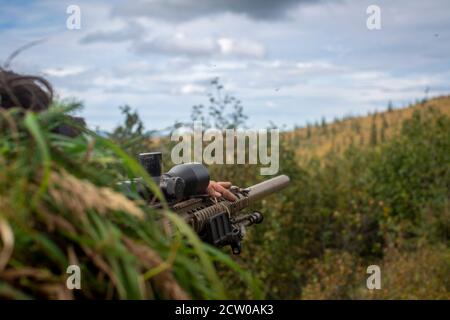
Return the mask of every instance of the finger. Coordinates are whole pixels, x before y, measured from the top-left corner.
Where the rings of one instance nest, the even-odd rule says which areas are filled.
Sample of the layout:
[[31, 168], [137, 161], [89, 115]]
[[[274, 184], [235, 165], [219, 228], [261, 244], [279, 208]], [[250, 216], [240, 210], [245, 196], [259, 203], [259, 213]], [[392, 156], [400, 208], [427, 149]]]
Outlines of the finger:
[[218, 184], [227, 189], [229, 189], [231, 186], [231, 182], [217, 182]]
[[222, 196], [222, 194], [221, 193], [214, 190], [208, 190], [208, 194], [212, 197], [216, 197], [217, 198]]
[[224, 190], [226, 191], [222, 193], [222, 196], [226, 199], [232, 202], [236, 201], [237, 199], [235, 195], [229, 191], [228, 190]]
[[211, 185], [213, 189], [219, 192], [223, 192], [227, 190], [224, 187], [217, 183], [215, 183]]
[[210, 196], [215, 197], [221, 197], [222, 195], [222, 194], [214, 189], [214, 186], [217, 184], [214, 182], [210, 184], [207, 188], [207, 192]]
[[207, 187], [207, 190], [206, 190], [209, 195], [211, 196], [215, 196], [215, 192], [216, 192], [211, 184]]
[[217, 184], [213, 185], [213, 187], [216, 191], [220, 192], [224, 198], [230, 201], [236, 201], [237, 199], [235, 195], [228, 190], [224, 188], [224, 187], [219, 184]]

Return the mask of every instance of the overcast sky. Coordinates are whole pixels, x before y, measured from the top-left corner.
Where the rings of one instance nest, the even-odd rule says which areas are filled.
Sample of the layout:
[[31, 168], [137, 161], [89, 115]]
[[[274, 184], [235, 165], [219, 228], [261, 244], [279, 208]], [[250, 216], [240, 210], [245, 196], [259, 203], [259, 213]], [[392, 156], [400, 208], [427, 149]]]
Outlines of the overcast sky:
[[[192, 105], [207, 102], [208, 83], [215, 77], [220, 77], [227, 91], [242, 100], [251, 127], [262, 128], [272, 122], [290, 127], [321, 119], [322, 115], [328, 119], [349, 114], [364, 114], [369, 111], [385, 109], [389, 100], [400, 106], [424, 97], [427, 86], [430, 96], [450, 94], [450, 1], [389, 0], [385, 1], [343, 0], [339, 1], [287, 0], [169, 0], [125, 1], [0, 1], [0, 62], [21, 45], [41, 39], [45, 41], [25, 51], [14, 60], [11, 67], [18, 72], [45, 75], [53, 84], [60, 97], [75, 97], [85, 102], [85, 108], [82, 114], [92, 128], [110, 129], [119, 123], [121, 118], [118, 106], [128, 104], [141, 114], [147, 129], [159, 129], [189, 117]], [[67, 6], [77, 4], [81, 10], [81, 30], [70, 30], [66, 28]], [[373, 3], [381, 8], [381, 30], [368, 30], [366, 9]]]

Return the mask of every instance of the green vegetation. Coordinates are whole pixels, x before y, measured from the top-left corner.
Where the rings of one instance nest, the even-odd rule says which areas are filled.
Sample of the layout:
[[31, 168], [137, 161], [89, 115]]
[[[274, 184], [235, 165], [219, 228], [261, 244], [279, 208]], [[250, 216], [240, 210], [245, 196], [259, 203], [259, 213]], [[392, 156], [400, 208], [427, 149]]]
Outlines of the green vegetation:
[[[309, 126], [296, 132], [288, 132], [282, 135], [280, 143], [280, 174], [290, 175], [292, 183], [288, 189], [254, 207], [265, 214], [265, 222], [249, 230], [241, 255], [235, 259], [265, 285], [266, 297], [280, 299], [304, 299], [431, 298], [450, 299], [450, 251], [449, 247], [450, 213], [450, 99], [445, 97], [430, 101], [427, 105], [410, 106], [406, 109], [374, 114], [366, 118], [338, 119], [328, 125], [324, 119], [313, 127]], [[261, 181], [257, 166], [243, 165], [212, 165], [209, 170], [215, 179], [228, 180], [238, 185], [247, 186]], [[381, 267], [383, 280], [382, 290], [369, 291], [366, 287], [366, 267], [374, 263]], [[234, 294], [244, 298], [249, 297], [246, 289], [233, 284]], [[220, 272], [231, 283], [237, 283], [234, 275], [225, 269]], [[352, 142], [365, 137], [367, 142], [358, 145]], [[355, 133], [352, 128], [359, 128]]]
[[[372, 143], [368, 146], [347, 145], [339, 152], [333, 149], [322, 156], [314, 155], [306, 160], [299, 159], [290, 135], [285, 135], [281, 145], [281, 173], [288, 174], [292, 180], [290, 188], [262, 204], [259, 208], [266, 216], [264, 223], [252, 229], [246, 242], [243, 254], [238, 260], [265, 284], [267, 297], [279, 299], [304, 299], [431, 298], [450, 299], [450, 251], [449, 247], [450, 211], [450, 117], [432, 106], [414, 111], [411, 118], [403, 120], [400, 133], [385, 142]], [[220, 170], [220, 177], [248, 185], [256, 181], [257, 171], [244, 167], [234, 170]], [[383, 280], [382, 290], [370, 291], [366, 289], [366, 267], [374, 263], [381, 267]], [[246, 293], [240, 289], [240, 293], [244, 298]]]
[[[164, 151], [168, 168], [170, 144], [165, 138], [152, 139], [147, 136], [137, 114], [124, 107], [125, 123], [106, 138], [86, 130], [80, 137], [68, 138], [52, 133], [52, 128], [66, 121], [67, 106], [57, 105], [40, 114], [27, 113], [24, 118], [16, 108], [0, 112], [0, 298], [198, 298], [205, 299], [228, 298], [327, 299], [415, 298], [450, 299], [450, 257], [449, 240], [450, 216], [450, 104], [439, 105], [439, 98], [412, 108], [394, 109], [365, 118], [351, 117], [328, 123], [323, 118], [322, 123], [282, 134], [280, 144], [280, 174], [288, 174], [293, 182], [289, 188], [256, 206], [265, 216], [264, 223], [250, 229], [243, 245], [243, 254], [235, 257], [202, 243], [180, 219], [166, 210], [156, 212], [149, 210], [136, 194], [134, 202], [120, 194], [116, 186], [117, 181], [144, 175], [149, 187], [156, 188], [132, 156], [148, 146]], [[194, 108], [193, 119], [208, 118], [210, 123], [226, 128], [245, 125], [246, 118], [239, 100], [223, 94], [220, 84], [215, 82], [216, 95], [209, 96], [209, 111], [202, 106]], [[257, 167], [248, 165], [212, 165], [210, 169], [212, 178], [232, 181], [235, 185], [246, 186], [262, 180]], [[366, 266], [378, 264], [382, 271], [382, 290], [366, 290]], [[66, 290], [67, 268], [70, 264], [80, 264], [82, 272], [82, 290]], [[167, 221], [171, 221], [171, 230], [167, 230]], [[231, 107], [231, 114], [223, 112]]]
[[[151, 212], [139, 200], [131, 201], [117, 191], [116, 183], [126, 178], [144, 176], [149, 187], [155, 188], [151, 180], [137, 162], [109, 140], [88, 131], [76, 138], [69, 138], [52, 133], [52, 129], [58, 125], [69, 121], [65, 115], [69, 110], [59, 104], [40, 114], [27, 113], [24, 117], [18, 109], [1, 110], [0, 117], [0, 298], [22, 299], [27, 298], [93, 298], [97, 299], [112, 298], [130, 299], [159, 298], [192, 298], [213, 299], [230, 297], [226, 285], [218, 276], [214, 266], [220, 265], [240, 275], [244, 284], [255, 298], [261, 297], [259, 284], [244, 270], [223, 253], [200, 242], [196, 236], [180, 219], [167, 211]], [[66, 289], [67, 267], [73, 263], [81, 267], [81, 290], [70, 290]], [[167, 219], [171, 221], [172, 231], [165, 229]]]

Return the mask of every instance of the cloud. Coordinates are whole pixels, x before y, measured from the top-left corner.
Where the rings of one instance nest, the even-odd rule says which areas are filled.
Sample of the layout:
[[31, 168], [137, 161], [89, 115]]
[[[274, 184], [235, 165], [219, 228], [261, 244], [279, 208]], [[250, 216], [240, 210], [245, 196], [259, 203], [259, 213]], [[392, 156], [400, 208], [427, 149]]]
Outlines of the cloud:
[[304, 73], [310, 73], [326, 71], [325, 72], [340, 70], [343, 69], [339, 67], [332, 64], [328, 62], [320, 62], [313, 61], [315, 62], [299, 62], [296, 64], [296, 68], [299, 72]]
[[47, 68], [42, 70], [43, 74], [48, 76], [61, 78], [71, 76], [78, 75], [86, 71], [89, 68], [82, 66], [64, 66], [66, 67], [54, 68]]
[[151, 40], [143, 41], [137, 41], [133, 47], [134, 51], [140, 54], [155, 53], [174, 55], [185, 55], [200, 56], [211, 55], [217, 52], [217, 45], [212, 38], [190, 38], [182, 33], [175, 33], [177, 34], [166, 36], [160, 36]]
[[102, 29], [90, 32], [83, 36], [80, 40], [80, 44], [101, 43], [116, 43], [128, 41], [133, 41], [137, 39], [140, 39], [142, 35], [146, 33], [146, 27], [137, 21], [124, 21], [120, 19], [112, 19], [114, 23], [109, 22], [107, 23], [108, 27], [107, 29]]
[[154, 33], [135, 23], [133, 23], [118, 30], [110, 31], [96, 31], [88, 34], [81, 38], [80, 44], [103, 43], [113, 43], [128, 41], [132, 41], [131, 50], [135, 53], [143, 55], [152, 54], [156, 54], [180, 56], [221, 56], [242, 57], [263, 58], [266, 51], [264, 46], [259, 42], [246, 39], [237, 39], [229, 37], [221, 37], [215, 38], [211, 36], [190, 36], [183, 32], [178, 32], [172, 28]]
[[114, 10], [114, 15], [125, 17], [141, 17], [145, 16], [175, 22], [181, 22], [207, 16], [229, 13], [248, 16], [253, 19], [262, 20], [271, 20], [285, 18], [288, 10], [302, 3], [317, 2], [313, 0], [257, 0], [216, 0], [212, 1], [208, 0], [156, 0], [152, 1], [142, 0], [129, 5], [128, 3], [116, 6]]
[[366, 9], [372, 0], [308, 1], [242, 0], [158, 0], [133, 2], [97, 0], [80, 2], [82, 13], [82, 30], [70, 31], [65, 28], [65, 7], [70, 1], [44, 0], [32, 5], [20, 2], [8, 4], [8, 10], [0, 11], [0, 21], [6, 21], [6, 26], [0, 22], [0, 57], [6, 57], [17, 45], [48, 36], [50, 41], [23, 52], [14, 62], [14, 71], [35, 74], [44, 71], [61, 97], [73, 96], [85, 100], [84, 114], [89, 124], [109, 129], [122, 119], [116, 106], [126, 103], [137, 109], [149, 128], [162, 127], [189, 116], [191, 105], [207, 102], [206, 92], [210, 90], [209, 83], [212, 78], [219, 77], [227, 90], [243, 101], [250, 125], [265, 126], [270, 119], [278, 124], [302, 124], [306, 121], [353, 112], [357, 113], [384, 108], [390, 99], [397, 106], [422, 97], [427, 86], [431, 88], [430, 95], [450, 93], [450, 63], [448, 59], [450, 40], [448, 13], [450, 4], [448, 0], [424, 1], [415, 0], [377, 1], [382, 10], [382, 30], [369, 32], [366, 27]]
[[206, 90], [205, 87], [194, 84], [186, 84], [181, 87], [179, 91], [182, 94], [200, 94], [205, 93]]
[[143, 54], [152, 54], [156, 53], [170, 55], [193, 56], [230, 56], [258, 58], [262, 58], [265, 53], [265, 49], [263, 45], [257, 42], [244, 39], [221, 38], [215, 39], [211, 37], [195, 38], [186, 36], [184, 33], [177, 33], [173, 35], [159, 36], [150, 40], [136, 41], [133, 46], [134, 53]]
[[265, 55], [265, 50], [264, 46], [259, 43], [253, 41], [243, 40], [239, 41], [229, 38], [221, 38], [217, 40], [218, 46], [219, 44], [221, 54], [226, 55], [233, 55], [253, 57], [261, 58]]
[[98, 87], [106, 89], [107, 88], [113, 88], [111, 89], [123, 87], [127, 89], [132, 84], [132, 80], [129, 78], [115, 78], [103, 76], [97, 76], [99, 77], [95, 77], [92, 81], [92, 84]]
[[116, 31], [99, 31], [88, 34], [80, 40], [80, 43], [87, 44], [97, 42], [101, 42], [112, 43], [126, 41], [134, 39], [136, 33], [130, 29], [123, 29]]

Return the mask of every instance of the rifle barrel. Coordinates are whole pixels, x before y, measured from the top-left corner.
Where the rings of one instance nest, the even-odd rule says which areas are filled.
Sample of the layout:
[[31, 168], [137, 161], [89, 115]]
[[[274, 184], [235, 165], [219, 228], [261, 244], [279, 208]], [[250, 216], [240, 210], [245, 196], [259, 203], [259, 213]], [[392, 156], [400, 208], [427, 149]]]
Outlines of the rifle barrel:
[[262, 182], [253, 186], [248, 188], [250, 190], [248, 196], [250, 204], [257, 201], [271, 194], [279, 191], [283, 189], [288, 186], [290, 180], [288, 176], [284, 175], [281, 175]]
[[249, 191], [247, 196], [234, 202], [230, 202], [226, 200], [210, 206], [201, 209], [196, 211], [190, 215], [187, 216], [187, 220], [195, 231], [200, 232], [204, 227], [208, 219], [218, 213], [222, 213], [226, 210], [232, 215], [244, 209], [254, 202], [259, 200], [271, 194], [279, 191], [288, 185], [290, 180], [288, 176], [284, 175], [281, 175], [247, 188]]

